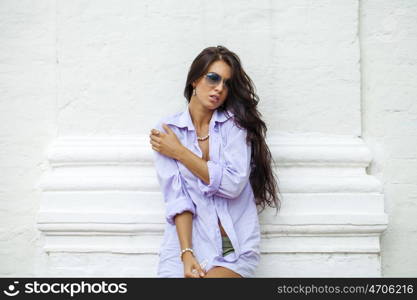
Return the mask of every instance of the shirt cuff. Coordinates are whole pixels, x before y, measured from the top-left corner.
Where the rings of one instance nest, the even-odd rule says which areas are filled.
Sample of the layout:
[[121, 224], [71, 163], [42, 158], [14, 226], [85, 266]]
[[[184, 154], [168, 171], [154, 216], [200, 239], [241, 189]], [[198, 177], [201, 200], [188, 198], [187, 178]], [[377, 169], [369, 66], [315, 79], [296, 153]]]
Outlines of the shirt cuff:
[[179, 198], [181, 199], [176, 199], [167, 204], [166, 213], [166, 219], [169, 224], [174, 225], [175, 225], [175, 216], [184, 212], [185, 211], [190, 211], [193, 215], [193, 219], [195, 216], [196, 212], [194, 203], [192, 201], [188, 201], [184, 199]]
[[219, 189], [222, 177], [222, 173], [223, 166], [218, 163], [211, 160], [207, 161], [208, 170], [210, 183], [208, 185], [199, 178], [198, 179], [198, 186], [199, 188], [202, 192], [204, 196], [209, 197], [215, 194], [218, 190]]

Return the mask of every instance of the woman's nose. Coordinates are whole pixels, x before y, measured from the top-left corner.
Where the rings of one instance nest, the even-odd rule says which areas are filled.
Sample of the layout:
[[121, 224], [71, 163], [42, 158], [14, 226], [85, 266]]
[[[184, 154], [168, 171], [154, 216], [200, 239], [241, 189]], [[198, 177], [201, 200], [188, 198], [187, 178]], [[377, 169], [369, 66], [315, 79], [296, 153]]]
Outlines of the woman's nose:
[[216, 87], [215, 85], [215, 90], [219, 90], [219, 91], [223, 90], [224, 86], [224, 82], [222, 80], [219, 84], [218, 83]]

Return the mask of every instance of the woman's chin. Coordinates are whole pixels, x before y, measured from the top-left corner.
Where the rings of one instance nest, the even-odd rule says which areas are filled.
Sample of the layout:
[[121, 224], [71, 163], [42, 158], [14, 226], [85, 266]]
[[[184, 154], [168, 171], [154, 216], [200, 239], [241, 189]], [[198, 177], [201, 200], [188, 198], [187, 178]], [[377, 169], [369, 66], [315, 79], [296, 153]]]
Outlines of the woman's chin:
[[208, 103], [208, 107], [212, 108], [210, 109], [215, 109], [221, 105], [219, 102], [214, 102], [209, 100]]

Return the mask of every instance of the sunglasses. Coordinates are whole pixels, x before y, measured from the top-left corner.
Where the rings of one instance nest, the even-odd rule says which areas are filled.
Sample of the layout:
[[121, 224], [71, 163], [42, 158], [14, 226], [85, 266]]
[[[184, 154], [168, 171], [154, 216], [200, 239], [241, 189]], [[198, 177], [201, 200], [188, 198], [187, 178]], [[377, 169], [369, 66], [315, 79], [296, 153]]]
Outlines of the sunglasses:
[[213, 87], [218, 85], [219, 83], [223, 81], [223, 86], [227, 88], [231, 87], [230, 86], [230, 79], [226, 80], [223, 80], [222, 76], [214, 72], [208, 72], [204, 77], [206, 82], [208, 85]]

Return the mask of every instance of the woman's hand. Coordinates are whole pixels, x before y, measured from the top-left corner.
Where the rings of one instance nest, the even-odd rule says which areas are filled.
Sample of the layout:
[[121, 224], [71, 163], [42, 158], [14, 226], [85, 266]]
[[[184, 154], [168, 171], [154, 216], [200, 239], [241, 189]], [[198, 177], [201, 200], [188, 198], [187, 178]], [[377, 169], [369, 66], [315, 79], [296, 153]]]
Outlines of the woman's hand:
[[185, 252], [183, 255], [184, 275], [185, 278], [202, 278], [206, 275], [205, 274], [204, 270], [203, 270], [193, 254], [189, 252]]
[[151, 130], [150, 138], [150, 142], [152, 146], [152, 149], [162, 154], [175, 159], [178, 159], [179, 155], [184, 147], [179, 140], [176, 135], [168, 125], [162, 124], [163, 128], [165, 129], [167, 133], [162, 132], [155, 129]]

